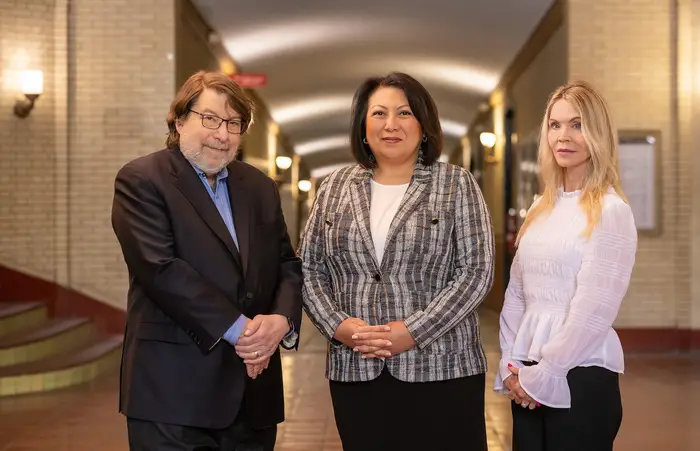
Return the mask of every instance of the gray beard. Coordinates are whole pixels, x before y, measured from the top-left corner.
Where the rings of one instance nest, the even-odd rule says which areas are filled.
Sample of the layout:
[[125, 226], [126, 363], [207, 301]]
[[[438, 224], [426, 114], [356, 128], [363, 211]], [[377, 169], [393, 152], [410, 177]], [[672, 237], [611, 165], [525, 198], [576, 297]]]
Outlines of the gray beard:
[[196, 167], [208, 175], [217, 175], [223, 168], [227, 166], [235, 159], [237, 152], [233, 153], [230, 159], [226, 159], [214, 166], [209, 165], [204, 162], [203, 154], [203, 150], [194, 151], [181, 147], [181, 151], [187, 160]]

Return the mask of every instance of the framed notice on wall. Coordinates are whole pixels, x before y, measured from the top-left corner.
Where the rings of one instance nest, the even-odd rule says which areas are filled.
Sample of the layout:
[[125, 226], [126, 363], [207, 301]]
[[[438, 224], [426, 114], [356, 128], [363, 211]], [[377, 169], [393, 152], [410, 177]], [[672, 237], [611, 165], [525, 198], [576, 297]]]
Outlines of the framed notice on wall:
[[636, 131], [620, 130], [619, 135], [619, 163], [622, 188], [627, 197], [634, 216], [637, 229], [646, 234], [660, 234], [660, 201], [661, 183], [659, 161], [661, 133], [657, 131]]

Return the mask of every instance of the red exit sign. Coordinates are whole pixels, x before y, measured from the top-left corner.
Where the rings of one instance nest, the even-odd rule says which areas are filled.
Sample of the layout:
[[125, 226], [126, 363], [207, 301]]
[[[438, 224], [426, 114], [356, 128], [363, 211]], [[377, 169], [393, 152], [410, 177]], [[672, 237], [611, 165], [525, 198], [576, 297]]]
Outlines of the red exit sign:
[[242, 87], [250, 88], [259, 87], [265, 86], [267, 82], [267, 76], [264, 74], [244, 73], [239, 74], [235, 74], [229, 75], [233, 80]]

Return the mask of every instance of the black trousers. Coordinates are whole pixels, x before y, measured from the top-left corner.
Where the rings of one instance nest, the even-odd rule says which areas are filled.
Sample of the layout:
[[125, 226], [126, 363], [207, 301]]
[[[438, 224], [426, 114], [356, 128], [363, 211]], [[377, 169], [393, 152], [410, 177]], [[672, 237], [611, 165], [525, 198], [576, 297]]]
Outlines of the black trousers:
[[127, 418], [127, 425], [130, 451], [265, 451], [274, 451], [277, 430], [276, 426], [258, 430], [251, 428], [245, 415], [245, 408], [242, 408], [240, 413], [232, 425], [224, 429], [209, 429], [186, 426], [159, 423], [131, 418]]
[[557, 409], [544, 406], [531, 410], [512, 402], [513, 428], [513, 451], [612, 451], [614, 441], [622, 422], [622, 407], [618, 373], [599, 367], [577, 367], [570, 371], [567, 378], [571, 394], [571, 409]]
[[336, 422], [344, 451], [487, 451], [484, 407], [485, 374], [444, 381], [424, 383], [408, 383], [397, 380], [385, 369], [378, 378], [369, 382], [347, 383], [330, 381], [330, 389]]

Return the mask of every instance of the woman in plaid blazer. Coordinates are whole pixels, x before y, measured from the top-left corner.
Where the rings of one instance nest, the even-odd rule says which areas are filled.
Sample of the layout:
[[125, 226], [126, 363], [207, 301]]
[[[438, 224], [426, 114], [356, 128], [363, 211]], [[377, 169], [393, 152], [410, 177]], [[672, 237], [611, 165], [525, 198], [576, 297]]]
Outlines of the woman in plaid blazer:
[[490, 216], [478, 186], [471, 174], [462, 168], [437, 161], [442, 151], [442, 135], [437, 108], [424, 86], [407, 74], [395, 73], [364, 81], [354, 96], [351, 147], [358, 164], [335, 171], [321, 183], [300, 246], [304, 276], [304, 306], [308, 316], [329, 341], [326, 372], [330, 385], [336, 422], [345, 451], [438, 450], [486, 450], [484, 407], [486, 360], [480, 339], [477, 309], [491, 287], [493, 278], [493, 234]]

